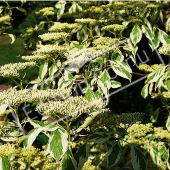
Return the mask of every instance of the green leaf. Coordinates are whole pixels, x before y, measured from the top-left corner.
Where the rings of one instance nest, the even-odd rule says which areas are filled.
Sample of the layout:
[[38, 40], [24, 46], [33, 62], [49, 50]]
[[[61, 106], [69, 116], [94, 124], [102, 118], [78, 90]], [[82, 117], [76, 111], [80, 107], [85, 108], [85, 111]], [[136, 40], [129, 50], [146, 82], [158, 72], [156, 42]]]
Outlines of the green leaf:
[[140, 40], [141, 42], [142, 36], [142, 31], [138, 25], [136, 24], [133, 28], [131, 34], [130, 32], [130, 37], [133, 44], [136, 46], [136, 45]]
[[130, 156], [131, 154], [131, 162], [133, 166], [133, 169], [136, 170], [147, 170], [147, 166], [145, 158], [143, 154], [140, 150], [140, 149], [133, 145], [130, 145], [131, 149]]
[[16, 39], [16, 36], [13, 34], [8, 34], [10, 38], [11, 36], [12, 41], [11, 42], [12, 45], [15, 41]]
[[89, 88], [86, 93], [85, 96], [85, 98], [89, 101], [91, 101], [95, 99], [95, 96], [93, 90], [92, 90]]
[[167, 79], [166, 84], [169, 91], [170, 89], [170, 79]]
[[119, 141], [115, 143], [109, 150], [107, 156], [107, 166], [109, 169], [115, 165], [120, 159], [121, 155], [121, 146]]
[[90, 142], [99, 143], [104, 143], [110, 139], [110, 135], [104, 132], [96, 132], [92, 134], [88, 137], [88, 139]]
[[89, 156], [89, 151], [87, 143], [86, 143], [82, 145], [75, 154], [74, 156], [77, 163], [77, 166], [78, 170], [81, 170], [84, 164], [87, 160]]
[[8, 158], [7, 159], [4, 155], [0, 154], [0, 170], [11, 170], [11, 166], [9, 161]]
[[36, 141], [42, 145], [46, 145], [47, 144], [49, 139], [46, 135], [42, 133], [43, 134], [39, 134], [36, 139]]
[[143, 98], [146, 98], [148, 95], [148, 88], [149, 84], [146, 84], [142, 89], [141, 94]]
[[166, 44], [170, 44], [170, 40], [168, 34], [163, 31], [159, 29], [159, 38], [162, 43], [166, 45]]
[[26, 10], [25, 9], [20, 7], [16, 7], [16, 9], [17, 9], [25, 14], [27, 14]]
[[169, 132], [170, 132], [170, 115], [169, 115], [167, 120], [166, 123], [166, 127]]
[[50, 156], [53, 157], [58, 162], [65, 153], [67, 151], [68, 143], [68, 139], [67, 141], [68, 135], [66, 131], [64, 133], [63, 130], [59, 129], [58, 129], [55, 131], [51, 132], [51, 136], [49, 140], [49, 143], [47, 149], [49, 146]]
[[73, 156], [71, 151], [68, 149], [67, 150], [64, 156], [62, 163], [62, 170], [68, 170], [68, 169], [72, 170], [76, 170], [77, 169], [76, 164], [76, 162]]
[[46, 64], [41, 65], [39, 69], [39, 79], [43, 80], [43, 79], [47, 72], [48, 68], [48, 63], [44, 63]]
[[4, 12], [4, 15], [7, 15], [12, 16], [12, 10], [10, 8], [6, 8]]

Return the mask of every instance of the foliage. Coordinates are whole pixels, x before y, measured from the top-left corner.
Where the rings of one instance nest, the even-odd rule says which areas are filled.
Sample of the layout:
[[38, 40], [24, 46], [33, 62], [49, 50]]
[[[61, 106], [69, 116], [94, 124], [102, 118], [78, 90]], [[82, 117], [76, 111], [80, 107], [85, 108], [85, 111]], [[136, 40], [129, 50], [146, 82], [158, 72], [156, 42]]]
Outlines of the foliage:
[[[37, 10], [35, 14], [41, 16], [41, 22], [27, 29], [26, 33], [22, 35], [26, 38], [26, 48], [35, 46], [36, 49], [31, 56], [22, 56], [22, 58], [28, 62], [6, 64], [0, 67], [0, 76], [16, 80], [17, 85], [4, 92], [0, 95], [0, 124], [2, 129], [0, 133], [2, 144], [0, 151], [1, 170], [14, 169], [61, 169], [65, 170], [70, 169], [126, 169], [145, 170], [150, 168], [159, 169], [170, 169], [169, 160], [169, 143], [170, 117], [169, 115], [165, 127], [154, 127], [153, 123], [143, 124], [140, 122], [143, 118], [144, 113], [124, 113], [120, 115], [113, 115], [110, 109], [107, 108], [110, 97], [109, 90], [118, 88], [122, 86], [121, 81], [114, 80], [108, 70], [110, 67], [116, 75], [131, 82], [132, 76], [132, 69], [125, 61], [125, 57], [129, 56], [135, 64], [138, 45], [144, 34], [148, 41], [149, 45], [153, 51], [158, 48], [161, 43], [164, 44], [159, 49], [159, 53], [169, 55], [169, 35], [158, 26], [162, 18], [162, 10], [170, 4], [167, 2], [111, 2], [92, 1], [84, 2], [73, 2], [59, 1], [53, 6], [47, 6]], [[168, 111], [169, 107], [169, 66], [140, 64], [139, 69], [147, 72], [151, 72], [147, 77], [146, 84], [143, 88], [141, 94], [145, 99], [149, 94], [154, 98], [160, 98]], [[19, 107], [24, 103], [30, 103], [36, 105], [36, 111], [42, 115], [42, 121], [32, 120], [29, 117], [21, 120]], [[33, 80], [31, 79], [27, 86], [22, 84], [27, 73], [26, 68], [38, 67], [37, 79]], [[6, 15], [4, 11], [4, 16], [2, 16], [0, 21], [5, 29], [6, 23], [11, 15]], [[34, 128], [27, 133], [24, 128], [24, 125], [29, 122]], [[13, 123], [8, 119], [9, 113], [12, 113], [15, 119]], [[157, 120], [158, 111], [151, 121], [153, 122]], [[81, 87], [82, 95], [78, 93], [78, 87]], [[41, 147], [37, 148], [36, 143], [40, 143]], [[54, 13], [58, 16], [54, 20]], [[7, 8], [11, 9], [7, 3]], [[155, 90], [156, 94], [151, 92]]]

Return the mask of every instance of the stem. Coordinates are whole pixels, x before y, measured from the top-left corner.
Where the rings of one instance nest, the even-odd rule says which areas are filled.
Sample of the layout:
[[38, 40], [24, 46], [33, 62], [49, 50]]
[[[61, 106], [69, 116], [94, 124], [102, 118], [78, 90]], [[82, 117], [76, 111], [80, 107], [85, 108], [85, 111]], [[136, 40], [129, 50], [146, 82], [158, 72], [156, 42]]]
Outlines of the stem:
[[18, 82], [14, 80], [14, 78], [11, 79], [18, 85], [20, 84]]
[[15, 107], [14, 110], [16, 116], [17, 122], [18, 125], [21, 130], [23, 130], [23, 128], [20, 122], [18, 114], [18, 107]]
[[70, 124], [68, 119], [66, 119], [66, 123], [68, 136], [69, 136], [68, 140], [69, 144], [71, 140], [70, 135]]

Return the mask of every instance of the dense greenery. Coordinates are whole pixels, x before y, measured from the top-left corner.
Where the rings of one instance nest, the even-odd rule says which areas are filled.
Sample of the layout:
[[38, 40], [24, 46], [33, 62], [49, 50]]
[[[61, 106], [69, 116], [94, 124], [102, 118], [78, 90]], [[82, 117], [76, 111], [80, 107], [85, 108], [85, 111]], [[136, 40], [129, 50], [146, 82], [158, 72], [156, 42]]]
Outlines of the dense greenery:
[[[11, 88], [0, 95], [0, 139], [1, 143], [0, 152], [0, 170], [32, 169], [53, 170], [59, 169], [84, 170], [108, 169], [121, 170], [132, 169], [136, 170], [157, 169], [165, 170], [170, 168], [169, 150], [170, 146], [170, 123], [169, 102], [170, 78], [169, 64], [165, 65], [164, 60], [159, 60], [156, 64], [154, 57], [148, 55], [149, 59], [153, 60], [153, 64], [149, 65], [139, 59], [140, 43], [147, 42], [152, 52], [156, 51], [159, 58], [163, 55], [170, 55], [170, 40], [168, 35], [170, 18], [164, 24], [164, 15], [169, 6], [169, 2], [157, 2], [131, 1], [127, 2], [101, 1], [62, 1], [46, 3], [42, 2], [22, 2], [20, 7], [8, 2], [4, 2], [4, 6], [0, 7], [0, 34], [8, 34], [14, 44], [16, 38], [14, 33], [22, 32], [21, 36], [24, 40], [24, 46], [26, 50], [34, 50], [31, 55], [21, 54], [21, 62], [5, 64], [0, 66], [0, 75], [4, 80], [8, 78], [16, 83], [16, 86]], [[135, 83], [147, 78], [143, 88], [136, 88], [138, 100], [140, 91], [144, 101], [151, 96], [146, 107], [146, 113], [141, 113], [137, 110], [131, 113], [128, 108], [126, 113], [116, 113], [111, 105], [117, 103], [119, 111], [128, 106], [121, 101], [132, 98], [133, 93], [127, 90], [123, 91], [128, 84], [137, 87]], [[15, 17], [13, 8], [25, 14], [22, 23], [14, 24]], [[31, 119], [26, 110], [26, 105], [38, 113], [42, 120]], [[162, 102], [155, 112], [151, 104], [152, 99], [158, 99]], [[37, 78], [30, 77], [28, 71], [37, 68]], [[117, 89], [124, 92], [117, 99], [113, 99]], [[32, 128], [26, 129], [28, 123]], [[140, 79], [133, 75], [141, 75]], [[16, 32], [15, 27], [21, 30]], [[127, 103], [131, 105], [136, 103]]]

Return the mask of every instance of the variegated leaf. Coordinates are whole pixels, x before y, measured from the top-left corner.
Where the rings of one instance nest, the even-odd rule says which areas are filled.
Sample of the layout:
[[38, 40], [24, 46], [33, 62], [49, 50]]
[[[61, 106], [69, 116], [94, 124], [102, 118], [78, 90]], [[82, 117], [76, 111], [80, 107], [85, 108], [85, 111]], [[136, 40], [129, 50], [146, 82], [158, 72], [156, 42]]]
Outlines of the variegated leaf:
[[146, 83], [158, 82], [156, 81], [164, 74], [165, 70], [165, 66], [162, 67], [149, 74], [147, 78]]
[[65, 70], [64, 75], [64, 80], [67, 81], [72, 80], [74, 77], [73, 76], [69, 71]]
[[113, 60], [116, 60], [120, 62], [123, 62], [124, 58], [124, 56], [123, 56], [121, 51], [117, 48], [114, 52], [113, 55]]
[[56, 64], [53, 64], [49, 69], [49, 75], [51, 80], [53, 80], [53, 77], [57, 70], [58, 70]]
[[39, 79], [43, 80], [43, 79], [47, 72], [48, 68], [48, 63], [44, 63], [46, 64], [41, 65], [39, 69]]
[[0, 105], [0, 115], [4, 113], [8, 106], [7, 104], [4, 104]]
[[160, 42], [159, 35], [159, 31], [156, 29], [155, 28], [154, 35], [154, 39], [151, 41], [149, 41], [149, 44], [153, 52], [157, 47], [159, 47]]
[[168, 34], [163, 31], [159, 29], [159, 37], [160, 41], [164, 44], [170, 44], [170, 39], [168, 35]]
[[130, 156], [131, 154], [131, 162], [133, 166], [133, 169], [136, 170], [147, 170], [147, 166], [145, 158], [143, 154], [140, 150], [140, 149], [133, 145], [130, 145], [131, 149]]
[[58, 9], [57, 14], [57, 20], [59, 20], [64, 12], [65, 8], [66, 2], [67, 1], [61, 0], [60, 1], [56, 3], [55, 7]]
[[43, 127], [40, 128], [32, 129], [25, 137], [23, 144], [23, 147], [27, 149], [27, 148], [31, 147], [37, 136], [43, 131]]
[[81, 170], [84, 164], [87, 160], [89, 156], [89, 151], [87, 143], [85, 143], [85, 144], [81, 146], [75, 154], [74, 156], [77, 163], [77, 169], [80, 170]]
[[88, 141], [96, 143], [104, 143], [110, 139], [110, 135], [104, 132], [96, 132], [92, 134], [88, 137]]
[[110, 83], [111, 81], [111, 86], [112, 88], [116, 88], [121, 87], [121, 83], [117, 81], [111, 80]]
[[146, 84], [142, 89], [141, 94], [143, 98], [146, 98], [148, 95], [148, 88], [149, 84]]
[[160, 111], [160, 107], [158, 108], [154, 111], [153, 116], [152, 114], [150, 119], [152, 123], [156, 122], [158, 118]]
[[169, 132], [170, 132], [170, 115], [169, 115], [167, 120], [166, 123], [166, 127]]
[[0, 170], [11, 170], [11, 166], [9, 161], [8, 158], [7, 159], [4, 155], [0, 154]]
[[67, 169], [74, 170], [78, 170], [76, 166], [77, 162], [76, 164], [75, 158], [74, 158], [70, 149], [67, 149], [67, 150], [64, 155], [64, 157], [62, 161], [62, 170], [69, 170]]
[[111, 66], [115, 73], [121, 77], [128, 79], [130, 82], [131, 80], [131, 74], [125, 69], [121, 67], [116, 65], [113, 65]]
[[142, 25], [142, 30], [146, 37], [152, 42], [153, 35], [150, 29], [144, 25]]
[[85, 98], [89, 101], [91, 101], [95, 99], [95, 95], [93, 91], [94, 90], [92, 90], [89, 88], [86, 93], [85, 96]]
[[68, 143], [68, 135], [66, 131], [63, 131], [63, 129], [58, 129], [55, 131], [51, 132], [51, 136], [50, 141], [47, 148], [49, 149], [50, 156], [54, 158], [58, 162], [65, 153], [67, 151]]
[[133, 44], [136, 46], [136, 45], [140, 40], [141, 42], [142, 36], [142, 31], [139, 26], [139, 25], [136, 24], [133, 28], [131, 34], [130, 32], [130, 37]]
[[11, 42], [12, 45], [16, 40], [16, 36], [13, 34], [8, 34], [12, 41]]

